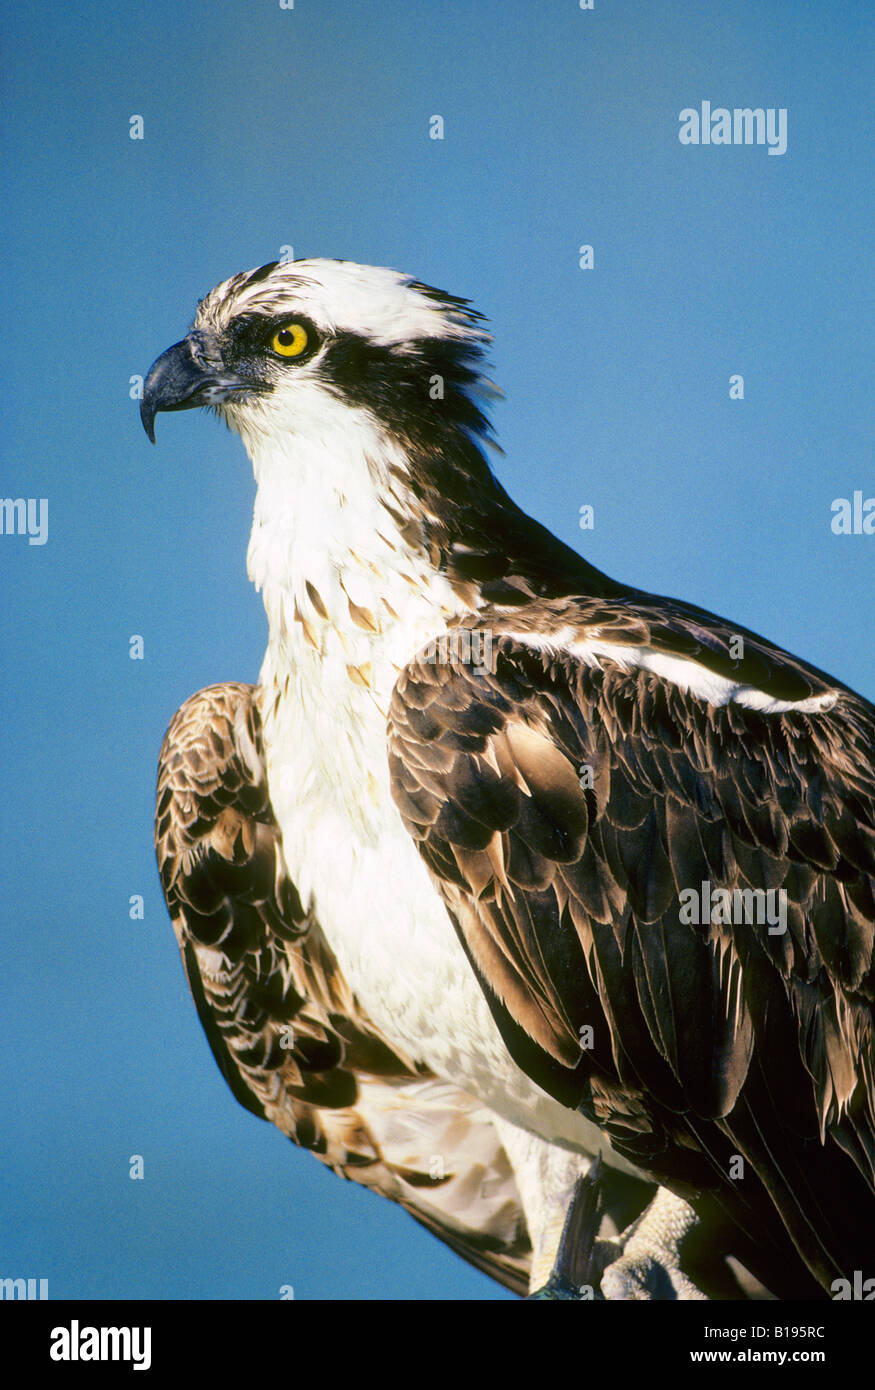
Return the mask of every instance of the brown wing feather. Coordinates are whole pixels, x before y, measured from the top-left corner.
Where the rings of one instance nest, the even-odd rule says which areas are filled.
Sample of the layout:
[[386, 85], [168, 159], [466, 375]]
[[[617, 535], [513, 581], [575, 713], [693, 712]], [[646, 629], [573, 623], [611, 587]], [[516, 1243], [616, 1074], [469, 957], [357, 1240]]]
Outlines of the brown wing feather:
[[160, 756], [156, 811], [156, 851], [164, 891], [198, 1013], [218, 1065], [237, 1099], [336, 1171], [398, 1203], [470, 1263], [519, 1294], [527, 1290], [531, 1248], [512, 1169], [487, 1110], [469, 1096], [413, 1064], [372, 1027], [345, 982], [319, 926], [288, 879], [265, 781], [257, 687], [228, 683], [201, 691], [182, 706], [168, 729]]
[[[834, 708], [812, 717], [799, 713], [763, 714], [739, 704], [715, 707], [645, 671], [585, 664], [558, 650], [569, 634], [652, 647], [728, 671], [729, 628], [678, 607], [671, 617], [598, 601], [536, 603], [512, 618], [480, 616], [498, 650], [494, 672], [455, 661], [413, 660], [398, 680], [389, 716], [390, 766], [397, 805], [441, 891], [511, 1052], [546, 1090], [600, 1122], [623, 1153], [670, 1187], [727, 1211], [775, 1291], [800, 1292], [849, 1274], [875, 1245], [875, 1062], [873, 936], [875, 925], [875, 709], [843, 687]], [[787, 895], [788, 931], [770, 936], [764, 926], [683, 923], [678, 893], [707, 881], [732, 889], [782, 888]], [[800, 700], [827, 690], [825, 678], [757, 638], [739, 681], [755, 676], [777, 698]], [[555, 648], [524, 641], [527, 629], [537, 638], [564, 631]], [[734, 1154], [747, 1161], [743, 1182], [729, 1177]], [[593, 1036], [582, 1050], [579, 1031], [589, 1024]]]

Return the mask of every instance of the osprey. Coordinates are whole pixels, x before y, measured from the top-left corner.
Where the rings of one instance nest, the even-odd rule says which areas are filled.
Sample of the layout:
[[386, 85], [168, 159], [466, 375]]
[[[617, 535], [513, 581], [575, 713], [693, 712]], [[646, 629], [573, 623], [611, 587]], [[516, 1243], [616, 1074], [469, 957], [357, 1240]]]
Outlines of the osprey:
[[[660, 1229], [684, 1234], [684, 1198], [717, 1244], [780, 1298], [817, 1297], [870, 1264], [875, 1238], [875, 1042], [872, 1023], [875, 916], [875, 708], [850, 689], [749, 631], [684, 602], [650, 595], [607, 578], [516, 507], [488, 468], [484, 320], [463, 301], [390, 270], [307, 259], [235, 275], [201, 300], [191, 333], [156, 360], [145, 382], [140, 414], [151, 440], [158, 411], [210, 406], [243, 438], [258, 483], [247, 570], [264, 597], [270, 637], [258, 685], [213, 687], [185, 705], [169, 728], [160, 760], [156, 836], [161, 874], [199, 1014], [234, 1095], [345, 1171], [369, 1169], [378, 1187], [513, 1287], [555, 1242], [586, 1154], [662, 1185], [672, 1213]], [[421, 1103], [446, 1139], [411, 1147], [397, 1118]], [[447, 1192], [439, 1165], [410, 1201], [425, 1154], [444, 1151], [462, 1153]], [[471, 1165], [488, 1179], [475, 1195], [460, 1196]]]

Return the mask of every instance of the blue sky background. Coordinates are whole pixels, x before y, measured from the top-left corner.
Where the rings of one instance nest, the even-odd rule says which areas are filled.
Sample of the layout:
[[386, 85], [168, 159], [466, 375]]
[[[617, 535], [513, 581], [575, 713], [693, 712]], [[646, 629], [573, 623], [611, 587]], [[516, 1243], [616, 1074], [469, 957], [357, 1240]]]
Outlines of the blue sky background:
[[[0, 494], [49, 499], [48, 544], [0, 536], [3, 721], [2, 785], [3, 1045], [0, 1049], [0, 1276], [47, 1277], [52, 1298], [274, 1298], [287, 1282], [300, 1298], [494, 1298], [501, 1294], [391, 1206], [342, 1182], [239, 1107], [221, 1079], [195, 1017], [153, 863], [151, 829], [155, 762], [166, 724], [186, 695], [216, 680], [255, 680], [267, 636], [263, 609], [244, 572], [254, 484], [242, 444], [202, 412], [160, 417], [156, 450], [144, 438], [128, 381], [185, 332], [199, 296], [232, 273], [278, 257], [282, 249], [393, 266], [472, 300], [492, 320], [494, 374], [508, 398], [496, 408], [501, 480], [525, 507], [604, 570], [646, 589], [683, 596], [754, 628], [875, 698], [875, 537], [831, 534], [832, 499], [875, 494], [871, 447], [872, 208], [866, 120], [872, 97], [870, 6], [850, 0], [739, 0], [731, 6], [520, 0], [299, 0], [288, 12], [275, 3], [121, 2], [5, 8], [2, 115], [5, 417]], [[788, 149], [681, 146], [677, 113], [706, 99], [714, 105], [788, 107]], [[579, 531], [581, 504], [595, 505], [595, 531]], [[730, 374], [744, 374], [745, 401], [729, 400]], [[128, 898], [144, 894], [145, 920], [129, 921]], [[578, 269], [580, 244], [595, 246], [595, 270]], [[130, 634], [144, 636], [145, 660], [129, 660]], [[132, 1153], [144, 1156], [145, 1181], [127, 1176]], [[444, 116], [445, 140], [427, 138], [432, 114]], [[144, 116], [145, 140], [129, 140], [131, 115]]]

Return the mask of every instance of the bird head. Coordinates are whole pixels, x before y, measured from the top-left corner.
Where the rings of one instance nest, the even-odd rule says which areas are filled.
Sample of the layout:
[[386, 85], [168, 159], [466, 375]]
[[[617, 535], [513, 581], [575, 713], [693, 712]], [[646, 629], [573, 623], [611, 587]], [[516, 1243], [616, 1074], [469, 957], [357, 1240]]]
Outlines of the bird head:
[[261, 438], [282, 434], [317, 437], [340, 409], [359, 412], [369, 424], [408, 447], [451, 428], [470, 437], [488, 435], [489, 426], [473, 398], [488, 392], [478, 369], [488, 336], [479, 315], [465, 302], [394, 271], [342, 261], [314, 259], [270, 264], [225, 280], [200, 302], [191, 332], [159, 357], [148, 372], [140, 408], [144, 429], [153, 442], [156, 413], [205, 406], [215, 409], [255, 454]]
[[[293, 544], [299, 556], [331, 533], [336, 547], [360, 550], [361, 532], [390, 525], [399, 554], [411, 548], [461, 584], [482, 584], [482, 597], [520, 602], [522, 592], [565, 592], [584, 581], [601, 592], [607, 581], [515, 507], [489, 468], [483, 446], [495, 446], [482, 402], [501, 394], [482, 374], [488, 335], [482, 316], [463, 300], [390, 269], [334, 260], [310, 259], [269, 264], [226, 280], [200, 301], [191, 332], [156, 359], [147, 376], [140, 408], [144, 429], [153, 442], [156, 413], [204, 406], [215, 410], [243, 439], [259, 483], [249, 574], [258, 585], [269, 567], [255, 533], [273, 532], [270, 554]], [[532, 582], [503, 581], [524, 566]], [[340, 512], [346, 516], [349, 535], [341, 534]]]

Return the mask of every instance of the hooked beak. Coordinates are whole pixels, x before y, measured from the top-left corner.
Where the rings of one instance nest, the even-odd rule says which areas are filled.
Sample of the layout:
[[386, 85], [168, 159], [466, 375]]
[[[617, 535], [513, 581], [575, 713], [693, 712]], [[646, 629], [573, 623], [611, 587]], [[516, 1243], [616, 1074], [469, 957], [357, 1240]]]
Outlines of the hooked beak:
[[159, 411], [174, 411], [219, 404], [242, 391], [253, 391], [253, 386], [226, 369], [219, 354], [208, 344], [203, 333], [195, 331], [165, 351], [153, 364], [145, 380], [140, 412], [143, 427], [151, 442], [155, 444], [154, 419]]

